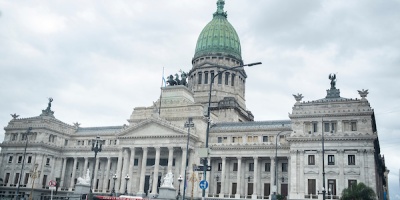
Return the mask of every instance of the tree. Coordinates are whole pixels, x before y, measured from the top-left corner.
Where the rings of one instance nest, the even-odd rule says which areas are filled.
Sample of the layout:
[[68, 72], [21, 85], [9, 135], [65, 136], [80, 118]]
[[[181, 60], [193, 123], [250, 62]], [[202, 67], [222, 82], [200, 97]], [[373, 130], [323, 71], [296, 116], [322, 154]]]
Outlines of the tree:
[[361, 182], [356, 185], [355, 183], [342, 191], [342, 197], [339, 199], [344, 200], [376, 200], [376, 196], [375, 193], [372, 188], [365, 185], [365, 184]]

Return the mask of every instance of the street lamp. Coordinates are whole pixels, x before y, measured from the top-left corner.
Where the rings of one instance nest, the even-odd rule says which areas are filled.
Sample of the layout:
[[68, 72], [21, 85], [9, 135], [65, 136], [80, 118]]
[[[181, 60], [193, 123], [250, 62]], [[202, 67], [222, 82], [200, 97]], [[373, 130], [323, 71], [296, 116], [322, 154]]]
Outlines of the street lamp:
[[184, 127], [187, 128], [188, 128], [188, 134], [187, 139], [186, 152], [187, 150], [186, 155], [185, 163], [184, 178], [185, 176], [184, 183], [183, 196], [183, 200], [185, 199], [186, 188], [187, 182], [186, 182], [187, 180], [186, 175], [188, 162], [189, 148], [188, 150], [189, 146], [190, 131], [190, 127], [194, 127], [194, 123], [192, 121], [192, 117], [189, 117], [187, 122], [185, 122]]
[[126, 182], [125, 189], [125, 193], [123, 194], [127, 195], [128, 194], [127, 189], [128, 182], [130, 178], [128, 174], [127, 174], [125, 178]]
[[92, 188], [94, 176], [95, 166], [97, 155], [98, 152], [101, 152], [102, 148], [102, 144], [99, 141], [100, 137], [98, 135], [95, 140], [95, 141], [92, 142], [92, 146], [91, 150], [94, 151], [95, 155], [94, 160], [92, 174], [90, 184], [90, 196], [89, 194], [90, 198], [88, 199], [92, 199], [93, 197], [93, 193]]
[[117, 177], [116, 173], [115, 175], [114, 173], [113, 179], [114, 183], [113, 181], [113, 188], [111, 194], [111, 196], [116, 196], [115, 191], [115, 184]]
[[29, 127], [27, 131], [24, 135], [25, 140], [26, 140], [23, 156], [23, 158], [21, 170], [19, 177], [17, 188], [16, 195], [16, 199], [20, 199], [19, 196], [19, 190], [21, 183], [22, 176], [25, 162], [26, 153], [28, 142], [28, 135], [32, 129], [32, 127]]
[[[274, 184], [275, 188], [274, 188], [276, 191], [275, 190], [271, 198], [272, 200], [276, 200], [276, 195], [278, 190], [277, 187], [277, 176], [278, 178], [277, 171], [278, 171], [277, 168], [278, 167], [277, 162], [277, 155], [278, 143], [277, 143], [279, 135], [285, 131], [281, 131], [276, 135], [275, 156], [274, 160], [275, 164], [274, 162], [275, 168], [275, 175]], [[283, 127], [283, 124], [282, 125]]]
[[35, 169], [30, 171], [30, 176], [32, 179], [32, 185], [29, 199], [32, 200], [33, 196], [33, 190], [36, 177], [37, 179], [40, 175], [41, 173], [40, 169], [39, 171], [37, 171], [38, 165], [39, 164], [35, 163], [34, 168]]
[[[263, 64], [261, 62], [258, 62], [254, 63], [246, 64], [229, 68], [220, 71], [213, 76], [212, 76], [210, 81], [209, 96], [208, 103], [207, 114], [208, 122], [207, 120], [206, 138], [205, 147], [207, 150], [208, 153], [208, 142], [209, 138], [210, 120], [211, 120], [210, 116], [210, 112], [211, 96], [212, 88], [214, 81], [215, 77], [216, 77], [224, 72], [229, 70], [233, 70], [242, 67], [247, 66], [251, 67], [251, 66]], [[206, 180], [206, 171], [208, 163], [208, 160], [206, 156], [203, 160], [203, 166], [204, 164], [203, 171], [203, 180], [207, 181]], [[202, 189], [202, 199], [206, 198], [205, 197], [205, 189]]]
[[180, 185], [183, 179], [181, 174], [178, 179], [179, 184], [178, 187], [178, 191], [177, 200], [179, 200], [181, 194], [180, 193]]

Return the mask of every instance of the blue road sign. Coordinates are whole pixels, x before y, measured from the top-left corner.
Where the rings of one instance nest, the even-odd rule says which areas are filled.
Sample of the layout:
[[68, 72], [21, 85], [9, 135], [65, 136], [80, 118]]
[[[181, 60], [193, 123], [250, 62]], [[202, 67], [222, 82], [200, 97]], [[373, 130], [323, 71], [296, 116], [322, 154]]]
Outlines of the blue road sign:
[[203, 190], [207, 189], [208, 187], [208, 182], [205, 180], [201, 180], [199, 184], [199, 187]]

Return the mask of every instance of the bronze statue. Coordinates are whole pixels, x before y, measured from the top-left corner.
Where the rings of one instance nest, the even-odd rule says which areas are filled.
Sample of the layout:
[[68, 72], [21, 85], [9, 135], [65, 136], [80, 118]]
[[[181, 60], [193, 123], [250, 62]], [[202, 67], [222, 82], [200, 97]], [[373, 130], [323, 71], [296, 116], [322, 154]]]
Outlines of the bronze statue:
[[187, 85], [187, 73], [181, 70], [180, 69], [181, 75], [181, 84], [180, 85], [188, 86]]
[[330, 85], [331, 83], [331, 89], [335, 89], [336, 81], [336, 74], [329, 74], [329, 79], [331, 80]]
[[166, 78], [169, 79], [165, 82], [167, 82], [169, 86], [173, 86], [177, 84], [176, 81], [175, 81], [173, 76], [171, 75], [170, 75]]

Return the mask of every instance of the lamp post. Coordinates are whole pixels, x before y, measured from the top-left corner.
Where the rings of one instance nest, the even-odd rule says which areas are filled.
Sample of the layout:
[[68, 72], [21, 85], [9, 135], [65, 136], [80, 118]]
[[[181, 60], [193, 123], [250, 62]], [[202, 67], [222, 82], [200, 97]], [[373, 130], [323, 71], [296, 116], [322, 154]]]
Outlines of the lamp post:
[[28, 142], [28, 135], [32, 129], [32, 127], [29, 127], [27, 131], [24, 135], [25, 135], [25, 140], [26, 140], [23, 156], [22, 165], [19, 178], [17, 186], [16, 196], [16, 200], [19, 199], [20, 199], [19, 194], [19, 190], [21, 183], [22, 176], [25, 162], [26, 153]]
[[188, 146], [189, 148], [190, 129], [190, 127], [194, 127], [194, 125], [192, 121], [192, 117], [189, 117], [187, 122], [185, 122], [184, 127], [187, 128], [188, 128], [187, 142], [186, 149], [187, 152], [186, 153], [185, 165], [184, 176], [184, 186], [183, 193], [182, 197], [183, 195], [183, 200], [185, 199], [185, 197], [187, 181], [186, 175], [187, 171], [188, 159], [189, 151]]
[[277, 181], [277, 176], [278, 178], [277, 170], [278, 172], [277, 167], [278, 167], [277, 160], [277, 155], [278, 143], [277, 143], [279, 135], [283, 132], [285, 131], [280, 131], [276, 136], [275, 154], [274, 162], [275, 168], [275, 175], [274, 184], [275, 188], [274, 188], [276, 191], [275, 190], [271, 198], [272, 200], [276, 200], [277, 190], [278, 192]]
[[[210, 121], [210, 109], [211, 99], [212, 85], [213, 87], [215, 77], [216, 77], [224, 72], [225, 72], [229, 70], [233, 70], [242, 67], [247, 66], [251, 67], [251, 66], [263, 64], [261, 62], [258, 62], [254, 63], [246, 64], [229, 68], [220, 71], [213, 76], [211, 78], [210, 82], [209, 95], [207, 112], [207, 116], [208, 120], [207, 121], [206, 138], [205, 147], [207, 150], [208, 153], [208, 141], [209, 137]], [[208, 163], [208, 160], [206, 156], [203, 160], [203, 166], [204, 164], [203, 171], [203, 180], [207, 181], [206, 180], [206, 171]], [[202, 199], [204, 200], [205, 196], [205, 189], [203, 189], [202, 192]]]
[[35, 163], [34, 168], [34, 170], [31, 170], [30, 175], [30, 176], [32, 179], [32, 185], [29, 199], [32, 200], [33, 198], [33, 190], [36, 177], [37, 179], [40, 175], [41, 173], [40, 169], [39, 171], [37, 171], [38, 165], [39, 164]]
[[125, 191], [124, 195], [127, 195], [128, 194], [127, 189], [128, 182], [130, 178], [128, 174], [127, 174], [125, 178], [126, 182], [125, 189]]
[[92, 142], [92, 146], [91, 150], [94, 151], [95, 155], [94, 159], [93, 168], [90, 184], [90, 192], [89, 199], [93, 199], [93, 191], [92, 189], [94, 176], [95, 166], [97, 155], [98, 152], [101, 152], [102, 148], [102, 144], [100, 143], [99, 142], [100, 137], [98, 135], [95, 140], [95, 141]]
[[324, 123], [323, 122], [323, 117], [322, 120], [321, 128], [322, 134], [322, 166], [323, 182], [323, 191], [322, 189], [323, 200], [327, 199], [326, 198], [325, 180], [325, 164], [324, 159], [325, 161], [324, 156], [325, 152], [324, 151], [324, 132], [323, 127], [322, 129]]
[[114, 173], [113, 180], [113, 188], [111, 194], [111, 196], [116, 196], [115, 193], [115, 184], [117, 177], [116, 173], [115, 175]]
[[177, 200], [179, 200], [181, 194], [180, 193], [180, 185], [183, 179], [181, 174], [178, 179], [179, 184], [178, 187], [178, 191]]

